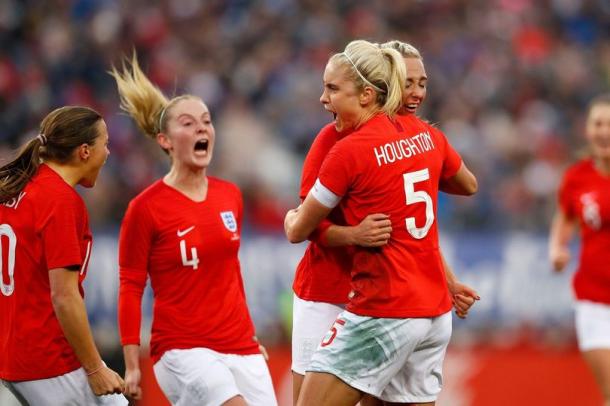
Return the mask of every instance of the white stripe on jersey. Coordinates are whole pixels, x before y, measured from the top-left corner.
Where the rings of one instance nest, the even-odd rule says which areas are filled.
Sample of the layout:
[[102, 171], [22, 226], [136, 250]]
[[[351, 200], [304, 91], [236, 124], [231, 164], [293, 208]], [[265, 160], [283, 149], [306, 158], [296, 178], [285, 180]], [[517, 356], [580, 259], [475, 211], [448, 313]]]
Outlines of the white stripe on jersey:
[[315, 199], [324, 206], [329, 208], [333, 208], [337, 206], [341, 199], [341, 197], [336, 195], [322, 184], [318, 178], [315, 183], [310, 192]]

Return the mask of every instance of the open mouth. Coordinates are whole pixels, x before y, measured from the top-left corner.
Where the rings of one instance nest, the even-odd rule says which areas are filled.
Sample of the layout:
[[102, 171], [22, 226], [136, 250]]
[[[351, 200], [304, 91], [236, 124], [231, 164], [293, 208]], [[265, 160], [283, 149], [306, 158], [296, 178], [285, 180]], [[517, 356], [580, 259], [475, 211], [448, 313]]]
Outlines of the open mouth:
[[201, 151], [206, 152], [208, 151], [209, 141], [210, 140], [205, 139], [201, 139], [196, 142], [195, 147], [194, 146], [195, 151]]

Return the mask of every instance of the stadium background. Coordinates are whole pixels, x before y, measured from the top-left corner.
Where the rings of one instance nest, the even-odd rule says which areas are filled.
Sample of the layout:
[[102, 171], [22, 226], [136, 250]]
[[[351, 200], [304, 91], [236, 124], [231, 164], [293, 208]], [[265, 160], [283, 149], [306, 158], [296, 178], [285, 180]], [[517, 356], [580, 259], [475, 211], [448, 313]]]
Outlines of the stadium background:
[[[87, 303], [96, 337], [107, 361], [123, 371], [116, 325], [117, 266], [116, 241], [120, 221], [129, 200], [167, 170], [167, 161], [155, 143], [143, 138], [129, 118], [119, 113], [116, 87], [106, 71], [135, 49], [146, 72], [168, 94], [187, 92], [201, 96], [212, 110], [218, 138], [211, 173], [237, 183], [245, 195], [245, 222], [241, 256], [248, 299], [261, 341], [271, 350], [270, 365], [282, 406], [289, 404], [290, 284], [304, 245], [290, 245], [282, 236], [282, 221], [285, 211], [296, 204], [301, 162], [316, 132], [331, 119], [319, 105], [322, 71], [328, 56], [356, 37], [377, 41], [398, 39], [412, 43], [422, 51], [429, 78], [428, 98], [419, 113], [439, 125], [479, 179], [480, 191], [474, 198], [439, 197], [439, 219], [445, 256], [461, 279], [477, 288], [482, 298], [466, 321], [454, 320], [454, 336], [446, 362], [446, 386], [439, 405], [600, 405], [602, 400], [575, 347], [569, 280], [575, 265], [573, 260], [567, 274], [553, 275], [546, 257], [546, 233], [555, 203], [555, 193], [562, 171], [582, 151], [585, 105], [591, 97], [610, 88], [610, 0], [436, 0], [366, 1], [282, 0], [169, 0], [165, 1], [67, 0], [1, 0], [0, 5], [0, 157], [8, 157], [17, 145], [36, 135], [38, 122], [49, 110], [68, 103], [92, 106], [103, 114], [109, 127], [111, 155], [96, 188], [82, 193], [89, 208], [95, 241], [87, 287]], [[143, 405], [162, 404], [150, 389]], [[150, 323], [150, 293], [146, 294], [145, 315]], [[0, 405], [10, 404], [6, 393], [0, 393]], [[148, 368], [147, 389], [155, 383]]]

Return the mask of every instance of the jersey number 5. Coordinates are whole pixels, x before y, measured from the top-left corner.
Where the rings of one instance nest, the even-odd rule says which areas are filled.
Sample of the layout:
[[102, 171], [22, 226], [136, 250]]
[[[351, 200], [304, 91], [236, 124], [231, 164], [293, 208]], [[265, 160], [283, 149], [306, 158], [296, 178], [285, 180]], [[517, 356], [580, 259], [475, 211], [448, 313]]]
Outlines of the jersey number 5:
[[426, 191], [422, 190], [415, 191], [414, 187], [415, 183], [427, 181], [430, 178], [428, 168], [412, 172], [403, 173], [405, 196], [407, 205], [418, 203], [425, 203], [426, 221], [424, 227], [417, 227], [414, 216], [406, 218], [406, 228], [410, 235], [417, 239], [421, 239], [426, 236], [435, 219], [432, 199]]
[[[3, 237], [8, 238], [8, 248], [7, 257], [5, 261], [4, 243], [0, 247], [0, 270], [1, 278], [0, 290], [4, 296], [11, 296], [14, 291], [14, 279], [15, 257], [17, 238], [12, 228], [9, 224], [2, 224], [0, 227], [0, 244]], [[3, 264], [7, 263], [8, 271], [9, 283], [5, 284]]]

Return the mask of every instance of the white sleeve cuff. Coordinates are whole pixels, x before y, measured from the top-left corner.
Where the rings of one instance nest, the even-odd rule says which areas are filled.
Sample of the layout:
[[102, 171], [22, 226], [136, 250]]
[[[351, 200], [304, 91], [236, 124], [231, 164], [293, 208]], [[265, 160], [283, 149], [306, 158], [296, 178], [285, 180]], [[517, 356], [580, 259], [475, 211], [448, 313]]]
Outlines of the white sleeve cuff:
[[318, 178], [315, 183], [310, 192], [317, 201], [326, 207], [333, 208], [337, 206], [341, 199], [341, 197], [336, 195], [322, 184]]

